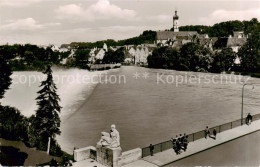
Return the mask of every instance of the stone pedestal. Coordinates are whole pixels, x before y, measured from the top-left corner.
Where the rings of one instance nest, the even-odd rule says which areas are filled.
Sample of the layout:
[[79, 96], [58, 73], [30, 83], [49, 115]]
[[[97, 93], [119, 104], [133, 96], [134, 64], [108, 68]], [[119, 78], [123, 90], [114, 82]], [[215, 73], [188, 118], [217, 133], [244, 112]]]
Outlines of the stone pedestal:
[[[87, 147], [79, 149], [74, 150], [73, 155], [74, 153], [74, 159], [76, 162], [91, 158], [92, 159], [97, 159], [95, 158], [96, 152], [96, 148], [92, 146], [88, 146], [90, 147]], [[93, 154], [95, 155], [92, 155]]]
[[103, 147], [98, 144], [97, 145], [96, 150], [97, 158], [97, 162], [98, 162], [103, 165], [111, 167], [120, 167], [118, 162], [121, 157], [122, 153], [122, 151], [121, 147], [113, 148], [109, 148]]

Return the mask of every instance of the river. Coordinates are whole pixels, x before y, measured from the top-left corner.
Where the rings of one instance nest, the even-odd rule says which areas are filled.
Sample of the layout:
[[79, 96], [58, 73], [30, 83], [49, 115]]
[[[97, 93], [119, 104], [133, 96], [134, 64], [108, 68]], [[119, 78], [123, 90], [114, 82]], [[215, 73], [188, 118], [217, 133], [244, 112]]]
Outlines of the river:
[[[147, 146], [151, 143], [155, 144], [167, 140], [171, 137], [181, 133], [192, 133], [204, 129], [206, 125], [213, 126], [239, 119], [241, 115], [241, 91], [243, 82], [260, 82], [260, 79], [228, 74], [223, 75], [219, 74], [187, 72], [128, 66], [124, 66], [119, 69], [111, 70], [108, 72], [90, 72], [82, 70], [55, 72], [53, 73], [68, 73], [93, 76], [102, 73], [102, 83], [72, 84], [57, 84], [58, 92], [61, 96], [62, 114], [61, 136], [56, 136], [63, 150], [71, 154], [74, 147], [80, 148], [91, 145], [95, 146], [100, 137], [102, 131], [109, 131], [110, 125], [115, 124], [120, 134], [121, 146], [124, 151], [138, 147], [143, 147]], [[28, 90], [18, 84], [14, 84], [7, 92], [2, 104], [9, 104], [18, 108], [26, 115], [32, 114], [36, 108], [35, 102], [36, 92], [38, 88], [34, 86]], [[260, 100], [260, 85], [251, 86], [249, 85], [245, 87], [244, 106], [244, 117], [249, 112], [252, 114], [260, 113], [259, 98]]]

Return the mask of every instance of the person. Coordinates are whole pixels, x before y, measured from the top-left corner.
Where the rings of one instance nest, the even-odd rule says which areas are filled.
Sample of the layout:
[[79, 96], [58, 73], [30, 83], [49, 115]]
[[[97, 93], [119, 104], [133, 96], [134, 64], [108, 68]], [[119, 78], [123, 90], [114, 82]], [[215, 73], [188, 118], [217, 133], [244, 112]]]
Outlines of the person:
[[183, 146], [183, 144], [184, 140], [186, 136], [185, 132], [184, 134], [181, 138], [181, 142]]
[[204, 131], [205, 135], [205, 139], [207, 139], [207, 138], [210, 134], [208, 126], [206, 126], [206, 129]]
[[180, 154], [181, 146], [181, 144], [179, 140], [177, 140], [176, 143], [176, 154]]
[[183, 140], [183, 148], [184, 152], [187, 150], [188, 142], [189, 144], [188, 140], [188, 136], [186, 134]]
[[248, 116], [248, 125], [250, 125], [252, 121], [252, 116], [249, 112], [247, 118]]
[[177, 142], [178, 138], [178, 136], [177, 134], [175, 139], [176, 139]]
[[172, 144], [174, 145], [176, 143], [176, 139], [172, 137], [171, 140]]
[[177, 149], [176, 145], [177, 139], [177, 135], [176, 138], [172, 139], [174, 138], [171, 138], [172, 144], [173, 149], [177, 155]]
[[178, 138], [179, 143], [181, 143], [182, 138], [182, 134], [180, 134]]
[[213, 134], [214, 136], [214, 140], [216, 140], [216, 138], [217, 132], [215, 128], [214, 127]]
[[150, 150], [150, 155], [153, 156], [154, 149], [154, 145], [150, 144], [149, 148]]
[[249, 112], [246, 118], [246, 124], [249, 125]]

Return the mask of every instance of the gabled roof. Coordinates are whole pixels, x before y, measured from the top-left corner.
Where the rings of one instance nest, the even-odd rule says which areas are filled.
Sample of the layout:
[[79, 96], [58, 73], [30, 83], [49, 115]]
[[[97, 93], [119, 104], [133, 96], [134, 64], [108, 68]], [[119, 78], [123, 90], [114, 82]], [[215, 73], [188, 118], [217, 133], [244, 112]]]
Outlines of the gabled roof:
[[229, 38], [231, 37], [227, 38], [226, 37], [224, 38], [220, 38], [215, 42], [214, 47], [218, 49], [219, 48], [228, 47], [239, 46], [243, 46], [246, 42], [247, 38], [231, 38], [233, 37]]
[[244, 36], [244, 32], [242, 31], [234, 31], [233, 33], [234, 37], [238, 37], [239, 35]]
[[214, 45], [214, 43], [219, 39], [217, 37], [213, 37], [211, 38], [201, 38], [197, 39], [197, 43], [198, 41], [200, 45], [205, 45], [210, 44], [210, 43]]
[[246, 42], [247, 39], [245, 38], [228, 38], [227, 45], [227, 47], [238, 46], [243, 46]]
[[176, 37], [189, 37], [189, 36], [191, 37], [198, 34], [196, 31], [182, 31], [178, 32], [168, 31], [157, 31], [157, 40], [165, 40], [172, 39], [176, 39]]

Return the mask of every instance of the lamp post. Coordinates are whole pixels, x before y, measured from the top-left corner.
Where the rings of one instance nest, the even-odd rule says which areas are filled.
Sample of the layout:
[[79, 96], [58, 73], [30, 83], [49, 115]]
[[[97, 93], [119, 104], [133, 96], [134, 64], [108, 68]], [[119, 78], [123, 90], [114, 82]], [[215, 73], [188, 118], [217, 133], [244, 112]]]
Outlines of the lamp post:
[[241, 115], [241, 127], [243, 124], [243, 101], [244, 91], [244, 87], [247, 85], [253, 85], [253, 88], [251, 89], [254, 89], [254, 85], [256, 84], [260, 84], [260, 83], [245, 83], [244, 85], [243, 83], [242, 94], [242, 102]]

